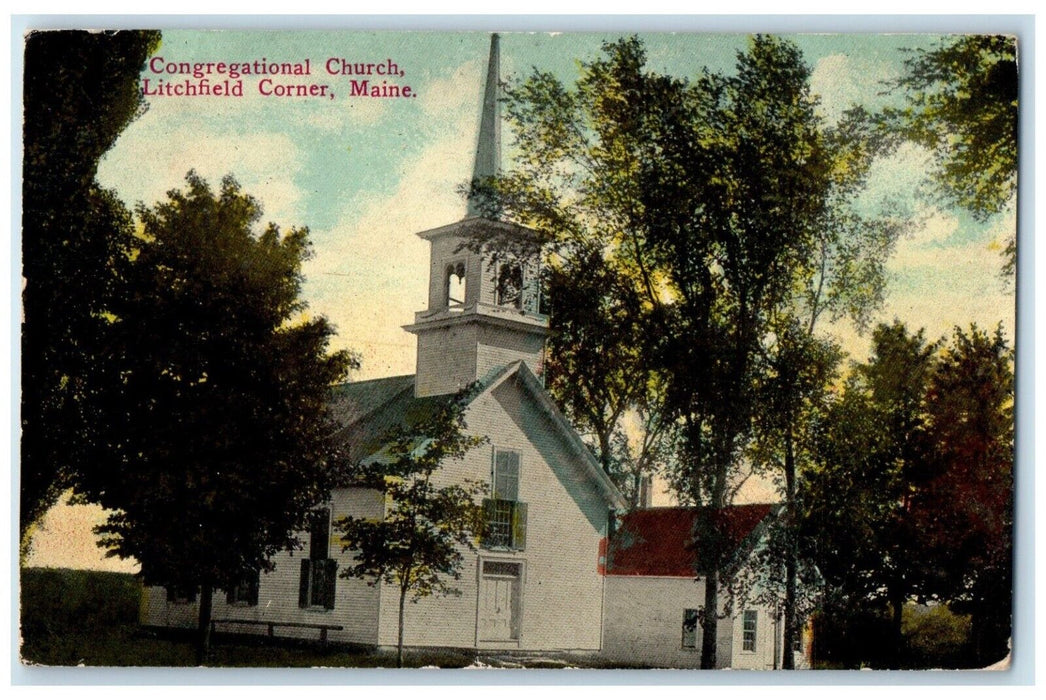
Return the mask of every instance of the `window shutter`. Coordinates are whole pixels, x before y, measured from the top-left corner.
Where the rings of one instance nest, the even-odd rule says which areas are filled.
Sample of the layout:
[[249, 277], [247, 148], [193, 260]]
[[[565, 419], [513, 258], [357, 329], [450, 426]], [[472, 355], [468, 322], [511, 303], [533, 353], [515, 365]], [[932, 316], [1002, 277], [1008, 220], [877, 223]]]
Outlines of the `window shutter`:
[[248, 585], [247, 601], [249, 606], [257, 606], [258, 604], [260, 581], [260, 572], [255, 572]]
[[300, 569], [299, 596], [299, 607], [304, 608], [309, 607], [309, 600], [311, 560], [307, 559], [302, 559]]
[[338, 566], [336, 559], [327, 559], [325, 563], [325, 579], [324, 602], [325, 609], [330, 610], [334, 609], [335, 605], [335, 596], [337, 573]]
[[169, 585], [166, 588], [166, 598], [168, 602], [175, 602], [175, 591], [173, 586]]
[[226, 592], [226, 600], [227, 604], [231, 605], [235, 603], [237, 594], [238, 585], [228, 585], [228, 588]]
[[490, 547], [490, 527], [495, 515], [495, 500], [490, 498], [486, 498], [482, 500], [483, 518], [483, 528], [480, 539], [482, 547]]
[[527, 510], [527, 503], [515, 502], [512, 514], [512, 540], [513, 548], [519, 550], [524, 550], [526, 546]]
[[495, 450], [494, 491], [494, 498], [510, 501], [516, 501], [519, 497], [520, 463], [520, 453], [510, 450]]

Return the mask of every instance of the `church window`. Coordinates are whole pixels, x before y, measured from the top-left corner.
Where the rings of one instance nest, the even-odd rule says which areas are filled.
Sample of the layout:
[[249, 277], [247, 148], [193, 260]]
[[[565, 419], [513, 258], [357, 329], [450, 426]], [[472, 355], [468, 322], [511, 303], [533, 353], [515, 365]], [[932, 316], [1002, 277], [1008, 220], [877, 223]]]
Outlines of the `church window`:
[[483, 541], [483, 547], [525, 550], [527, 513], [527, 504], [519, 501], [519, 487], [521, 468], [521, 456], [519, 452], [512, 450], [495, 449], [492, 479], [492, 498], [484, 499], [485, 527]]
[[195, 587], [182, 585], [170, 585], [166, 587], [167, 595], [167, 601], [178, 604], [186, 604], [196, 602], [197, 590]]
[[697, 649], [699, 645], [700, 634], [699, 609], [684, 609], [682, 628], [682, 649]]
[[299, 587], [299, 607], [304, 608], [319, 607], [329, 610], [334, 608], [335, 590], [337, 574], [337, 561], [329, 557], [330, 541], [330, 509], [320, 509], [313, 513], [310, 525], [310, 539], [309, 558], [301, 560], [301, 567]]
[[460, 308], [465, 305], [466, 291], [466, 268], [464, 262], [458, 262], [447, 265], [445, 281], [446, 305], [449, 308]]
[[500, 306], [509, 306], [522, 309], [523, 276], [522, 267], [519, 263], [504, 263], [499, 266], [496, 287], [496, 304]]
[[258, 596], [260, 577], [258, 571], [254, 571], [249, 575], [244, 577], [238, 581], [227, 590], [227, 603], [231, 605], [239, 605], [254, 606], [258, 604]]
[[742, 650], [745, 652], [755, 652], [756, 648], [758, 612], [754, 610], [745, 610], [743, 614], [743, 627]]

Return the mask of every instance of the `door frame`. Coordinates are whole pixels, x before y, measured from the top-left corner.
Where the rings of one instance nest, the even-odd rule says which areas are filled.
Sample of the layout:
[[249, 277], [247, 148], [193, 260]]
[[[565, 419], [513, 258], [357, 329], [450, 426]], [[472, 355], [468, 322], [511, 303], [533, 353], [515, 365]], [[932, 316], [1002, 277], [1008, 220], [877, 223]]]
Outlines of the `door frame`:
[[[526, 581], [527, 565], [526, 559], [500, 556], [479, 555], [477, 559], [476, 576], [477, 590], [475, 605], [475, 645], [477, 649], [519, 648], [522, 644], [524, 633], [524, 594]], [[505, 640], [481, 640], [480, 633], [480, 622], [484, 577], [483, 570], [485, 562], [499, 562], [519, 565], [518, 588], [518, 599], [514, 602], [515, 612], [518, 617], [517, 626], [517, 638]]]

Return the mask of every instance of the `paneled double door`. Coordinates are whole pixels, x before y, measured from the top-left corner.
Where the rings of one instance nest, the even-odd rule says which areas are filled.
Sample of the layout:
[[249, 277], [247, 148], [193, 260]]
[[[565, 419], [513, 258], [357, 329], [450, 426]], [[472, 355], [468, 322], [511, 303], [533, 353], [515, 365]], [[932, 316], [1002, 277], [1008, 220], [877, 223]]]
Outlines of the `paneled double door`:
[[480, 642], [510, 642], [519, 640], [522, 605], [522, 564], [518, 562], [492, 561], [482, 561], [482, 571], [480, 581], [478, 619], [478, 633]]

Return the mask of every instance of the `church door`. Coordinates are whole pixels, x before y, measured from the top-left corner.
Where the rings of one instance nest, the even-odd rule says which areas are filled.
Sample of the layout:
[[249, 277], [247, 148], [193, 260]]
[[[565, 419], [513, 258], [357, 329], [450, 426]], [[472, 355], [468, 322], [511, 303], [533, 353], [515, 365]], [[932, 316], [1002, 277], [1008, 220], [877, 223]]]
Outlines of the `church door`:
[[519, 639], [519, 633], [521, 574], [521, 564], [512, 562], [484, 561], [480, 589], [479, 612], [479, 638], [480, 642], [501, 641], [515, 641]]

